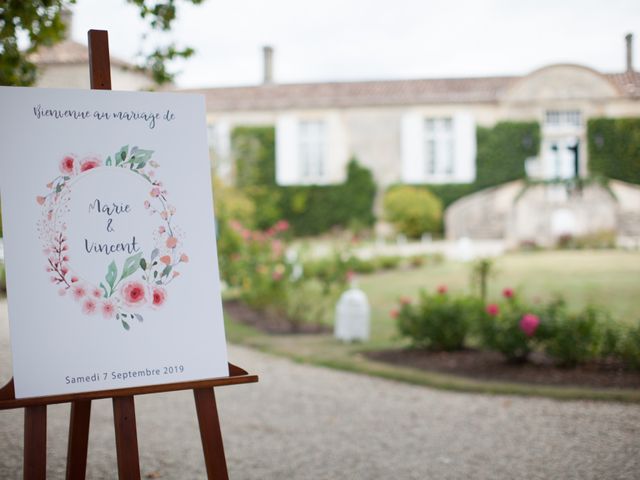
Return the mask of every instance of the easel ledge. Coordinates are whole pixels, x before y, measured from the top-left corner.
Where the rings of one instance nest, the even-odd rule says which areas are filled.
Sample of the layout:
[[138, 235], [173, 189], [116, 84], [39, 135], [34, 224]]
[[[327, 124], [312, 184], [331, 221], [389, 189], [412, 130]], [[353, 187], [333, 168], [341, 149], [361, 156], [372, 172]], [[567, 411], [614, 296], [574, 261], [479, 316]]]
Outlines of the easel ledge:
[[243, 369], [229, 362], [229, 376], [211, 379], [154, 385], [131, 388], [115, 389], [73, 394], [68, 394], [40, 397], [35, 397], [16, 399], [13, 378], [0, 390], [0, 410], [4, 410], [24, 407], [57, 404], [83, 400], [94, 400], [108, 398], [124, 397], [132, 395], [138, 395], [215, 387], [258, 382], [258, 376], [249, 374]]
[[[19, 408], [25, 408], [23, 478], [27, 480], [45, 480], [46, 473], [47, 405], [71, 402], [71, 407], [66, 476], [67, 480], [85, 480], [90, 421], [91, 401], [95, 399], [112, 398], [113, 405], [118, 474], [119, 480], [140, 480], [140, 474], [134, 396], [145, 394], [185, 390], [193, 391], [208, 480], [229, 480], [214, 391], [214, 387], [257, 382], [259, 377], [249, 374], [238, 366], [229, 363], [229, 376], [219, 378], [80, 393], [16, 399], [13, 378], [0, 391], [0, 410]], [[91, 89], [111, 90], [110, 61], [107, 31], [90, 30], [88, 34]]]

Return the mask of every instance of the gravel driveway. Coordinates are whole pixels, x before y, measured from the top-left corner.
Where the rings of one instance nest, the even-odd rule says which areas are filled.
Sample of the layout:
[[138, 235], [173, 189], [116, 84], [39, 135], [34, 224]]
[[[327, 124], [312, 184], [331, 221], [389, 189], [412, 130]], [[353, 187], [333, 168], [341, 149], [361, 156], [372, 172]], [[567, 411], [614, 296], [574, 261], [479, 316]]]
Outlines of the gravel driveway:
[[[261, 376], [260, 384], [225, 387], [217, 390], [229, 470], [232, 479], [630, 479], [640, 479], [640, 406], [590, 402], [560, 402], [551, 400], [445, 392], [299, 364], [239, 347], [230, 347], [230, 360]], [[205, 479], [192, 395], [189, 391], [136, 397], [142, 476], [166, 479]], [[89, 452], [88, 479], [117, 479], [110, 400], [94, 401]], [[3, 410], [0, 414], [0, 479], [21, 479], [23, 412]], [[49, 406], [48, 466], [51, 479], [64, 478], [69, 406]], [[10, 375], [5, 305], [0, 303], [0, 374], [4, 380]]]

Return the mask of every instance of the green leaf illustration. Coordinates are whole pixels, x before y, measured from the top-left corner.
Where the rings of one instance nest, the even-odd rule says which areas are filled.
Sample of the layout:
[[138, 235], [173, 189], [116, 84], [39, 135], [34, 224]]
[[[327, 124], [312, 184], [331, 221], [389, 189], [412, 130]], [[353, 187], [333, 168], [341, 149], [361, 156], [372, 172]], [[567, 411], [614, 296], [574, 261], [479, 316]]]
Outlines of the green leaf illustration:
[[105, 166], [112, 166], [112, 161], [110, 156], [108, 157], [107, 158], [105, 162]]
[[153, 260], [157, 257], [159, 253], [159, 250], [160, 249], [156, 248], [152, 251], [150, 261], [153, 262]]
[[126, 159], [128, 152], [129, 148], [127, 144], [126, 146], [124, 146], [117, 152], [115, 156], [116, 160], [116, 166], [117, 166], [124, 162]]
[[144, 319], [142, 315], [138, 314], [135, 314], [135, 318], [140, 322], [143, 322]]
[[167, 265], [162, 272], [161, 276], [164, 277], [168, 275], [171, 271], [172, 270], [172, 266], [171, 265]]
[[113, 289], [117, 276], [117, 267], [114, 260], [109, 264], [108, 269], [108, 271], [105, 278], [108, 284], [113, 291]]
[[127, 331], [130, 330], [130, 326], [129, 325], [126, 321], [122, 320], [121, 321], [123, 326]]
[[140, 265], [140, 260], [142, 255], [142, 251], [136, 254], [127, 258], [124, 264], [122, 273], [121, 280], [131, 275], [137, 270]]
[[104, 297], [109, 297], [108, 292], [104, 284], [102, 282], [99, 284], [100, 288], [102, 288], [104, 292]]

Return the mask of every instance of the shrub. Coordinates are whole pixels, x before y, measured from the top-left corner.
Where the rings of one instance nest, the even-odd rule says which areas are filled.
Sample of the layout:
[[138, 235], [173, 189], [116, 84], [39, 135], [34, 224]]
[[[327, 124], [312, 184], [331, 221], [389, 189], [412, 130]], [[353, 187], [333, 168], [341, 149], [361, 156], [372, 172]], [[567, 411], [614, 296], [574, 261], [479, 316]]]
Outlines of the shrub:
[[636, 369], [640, 369], [640, 321], [633, 326], [625, 328], [621, 333], [616, 348], [616, 355], [630, 367]]
[[584, 235], [575, 237], [569, 234], [561, 235], [558, 239], [557, 244], [557, 248], [564, 249], [606, 249], [615, 248], [617, 236], [615, 231], [609, 230], [603, 230]]
[[581, 311], [576, 313], [569, 312], [566, 303], [562, 300], [557, 300], [544, 309], [542, 314], [544, 329], [544, 339], [543, 343], [544, 351], [558, 362], [561, 366], [572, 366], [597, 358], [601, 352], [611, 347], [603, 347], [605, 331], [603, 327], [612, 321], [603, 312], [593, 307], [588, 307]]
[[375, 258], [375, 267], [382, 270], [390, 270], [398, 268], [403, 258], [399, 256], [380, 256]]
[[452, 351], [462, 349], [471, 324], [482, 314], [482, 306], [477, 298], [463, 296], [453, 297], [447, 294], [442, 288], [439, 293], [433, 294], [421, 293], [417, 304], [413, 305], [407, 298], [400, 299], [400, 308], [391, 314], [397, 318], [397, 327], [401, 335], [410, 338], [414, 346], [438, 350]]
[[510, 362], [522, 362], [526, 360], [535, 343], [545, 336], [546, 332], [545, 325], [541, 329], [540, 316], [532, 308], [521, 303], [516, 297], [511, 289], [505, 289], [503, 293], [504, 301], [498, 304], [488, 304], [478, 324], [478, 331], [481, 343], [485, 348], [502, 353]]
[[273, 227], [266, 231], [252, 231], [245, 228], [237, 221], [231, 221], [229, 224], [241, 240], [238, 246], [238, 251], [230, 256], [230, 269], [226, 272], [229, 284], [238, 288], [241, 299], [250, 306], [256, 308], [270, 308], [280, 310], [285, 308], [288, 290], [287, 281], [291, 278], [293, 271], [293, 265], [288, 262], [285, 255], [285, 246], [280, 237], [288, 228], [288, 224], [284, 221], [279, 222]]
[[349, 272], [349, 266], [337, 251], [332, 256], [325, 258], [305, 262], [303, 265], [303, 274], [306, 279], [315, 279], [319, 281], [323, 287], [323, 292], [328, 292], [334, 287], [341, 289], [346, 285]]
[[386, 218], [395, 225], [396, 229], [410, 238], [419, 238], [423, 233], [434, 232], [439, 229], [442, 216], [442, 202], [428, 190], [409, 186], [402, 186], [389, 190], [384, 197], [383, 204]]

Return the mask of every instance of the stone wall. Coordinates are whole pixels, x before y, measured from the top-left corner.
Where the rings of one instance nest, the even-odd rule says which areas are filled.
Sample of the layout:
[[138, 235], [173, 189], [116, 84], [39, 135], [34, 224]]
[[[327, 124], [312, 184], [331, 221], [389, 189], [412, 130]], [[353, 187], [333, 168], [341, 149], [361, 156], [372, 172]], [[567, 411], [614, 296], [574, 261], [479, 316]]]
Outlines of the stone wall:
[[447, 240], [457, 240], [461, 238], [482, 239], [504, 239], [510, 247], [528, 244], [543, 246], [553, 246], [562, 235], [578, 237], [605, 231], [615, 231], [618, 237], [640, 238], [640, 187], [612, 180], [607, 187], [594, 183], [581, 187], [562, 184], [547, 184], [527, 185], [522, 181], [511, 182], [500, 186], [474, 193], [455, 202], [445, 211], [445, 228]]

